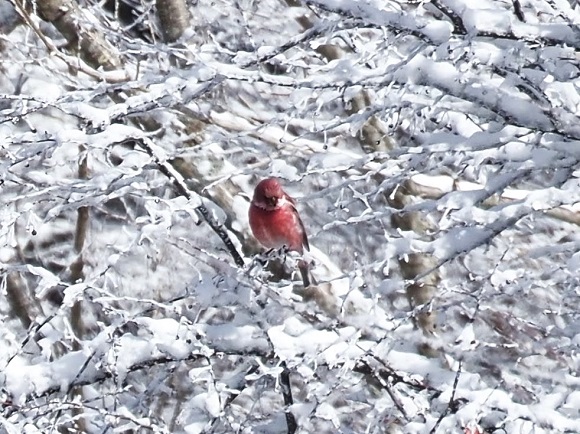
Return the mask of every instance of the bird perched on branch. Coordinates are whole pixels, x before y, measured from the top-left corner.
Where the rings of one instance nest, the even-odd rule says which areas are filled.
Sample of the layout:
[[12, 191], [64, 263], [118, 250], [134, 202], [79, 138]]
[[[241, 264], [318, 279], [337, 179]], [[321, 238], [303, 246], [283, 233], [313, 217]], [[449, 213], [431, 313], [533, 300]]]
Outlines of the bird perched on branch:
[[[290, 251], [294, 251], [302, 255], [305, 250], [309, 251], [309, 243], [304, 225], [296, 208], [294, 199], [285, 192], [277, 178], [267, 178], [258, 183], [254, 191], [254, 195], [249, 210], [249, 222], [253, 235], [264, 247], [276, 249], [285, 247]], [[306, 260], [301, 259], [298, 266], [304, 283], [304, 287], [310, 286], [311, 282], [309, 269], [310, 265]]]

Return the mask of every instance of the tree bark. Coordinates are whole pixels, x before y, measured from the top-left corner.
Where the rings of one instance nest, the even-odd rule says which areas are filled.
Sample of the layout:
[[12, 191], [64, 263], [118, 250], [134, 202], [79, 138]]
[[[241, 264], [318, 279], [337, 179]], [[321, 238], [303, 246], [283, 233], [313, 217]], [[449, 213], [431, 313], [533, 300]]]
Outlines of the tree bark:
[[[369, 153], [376, 152], [384, 152], [394, 148], [395, 144], [389, 135], [387, 130], [381, 121], [374, 115], [369, 117], [360, 130], [361, 146], [365, 152]], [[367, 90], [362, 90], [349, 101], [350, 105], [345, 108], [347, 114], [352, 115], [360, 112], [371, 105], [371, 98]], [[336, 45], [330, 44], [323, 44], [314, 49], [328, 61], [336, 60], [343, 57], [343, 50]], [[297, 19], [298, 23], [306, 30], [311, 28], [313, 24], [309, 18], [304, 15]], [[293, 0], [285, 0], [289, 7], [302, 6], [302, 4]]]
[[[43, 0], [35, 2], [33, 8], [43, 20], [52, 23], [67, 41], [67, 48], [71, 51], [80, 55], [81, 59], [91, 66], [96, 69], [101, 67], [105, 70], [113, 70], [121, 68], [121, 61], [118, 53], [99, 30], [87, 27], [88, 20], [84, 19], [82, 12], [74, 0]], [[15, 0], [23, 10], [24, 5], [22, 0]]]
[[174, 42], [180, 38], [190, 24], [190, 15], [185, 0], [156, 0], [156, 5], [162, 33], [165, 42]]
[[[415, 253], [399, 259], [400, 270], [403, 278], [412, 282], [406, 287], [406, 294], [411, 308], [422, 307], [415, 317], [415, 324], [427, 336], [432, 335], [435, 331], [437, 323], [437, 317], [428, 305], [433, 299], [440, 281], [440, 275], [437, 269], [418, 281], [413, 280], [429, 270], [433, 269], [437, 262], [433, 256], [425, 253]], [[427, 236], [429, 231], [434, 229], [427, 218], [417, 211], [408, 213], [394, 214], [392, 218], [392, 225], [406, 231], [413, 231], [420, 235]], [[398, 187], [393, 197], [389, 196], [389, 202], [394, 208], [401, 209], [413, 201], [413, 192], [408, 182]]]

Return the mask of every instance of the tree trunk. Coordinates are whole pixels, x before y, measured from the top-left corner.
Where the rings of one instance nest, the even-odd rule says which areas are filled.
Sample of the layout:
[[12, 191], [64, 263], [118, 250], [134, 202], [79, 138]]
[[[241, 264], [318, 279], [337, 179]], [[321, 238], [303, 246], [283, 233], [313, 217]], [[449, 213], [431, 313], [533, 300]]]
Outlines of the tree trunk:
[[[113, 46], [108, 42], [100, 31], [94, 28], [87, 27], [89, 21], [84, 18], [82, 12], [74, 0], [44, 0], [34, 2], [33, 10], [37, 12], [42, 19], [53, 24], [64, 37], [67, 42], [67, 47], [71, 52], [78, 53], [85, 62], [97, 70], [101, 67], [105, 70], [112, 70], [119, 69], [121, 65], [120, 56]], [[22, 9], [24, 6], [22, 0], [18, 0]]]
[[165, 42], [174, 42], [180, 38], [190, 24], [190, 15], [185, 0], [156, 0], [156, 5], [162, 33]]
[[[425, 276], [420, 280], [414, 279], [433, 269], [437, 263], [436, 258], [429, 254], [423, 253], [412, 253], [403, 258], [399, 259], [400, 270], [403, 278], [411, 282], [406, 288], [407, 298], [412, 309], [420, 308], [419, 312], [414, 316], [415, 325], [427, 336], [431, 336], [435, 331], [437, 323], [437, 317], [431, 308], [430, 304], [435, 296], [440, 279], [439, 271], [435, 270]], [[418, 212], [408, 212], [410, 213], [394, 214], [392, 218], [392, 224], [404, 231], [412, 231], [426, 237], [430, 230], [434, 229], [426, 217]], [[414, 194], [411, 181], [407, 181], [399, 187], [392, 198], [389, 194], [389, 202], [394, 208], [401, 209], [413, 202]], [[428, 346], [423, 348], [423, 352], [433, 356], [433, 350]]]

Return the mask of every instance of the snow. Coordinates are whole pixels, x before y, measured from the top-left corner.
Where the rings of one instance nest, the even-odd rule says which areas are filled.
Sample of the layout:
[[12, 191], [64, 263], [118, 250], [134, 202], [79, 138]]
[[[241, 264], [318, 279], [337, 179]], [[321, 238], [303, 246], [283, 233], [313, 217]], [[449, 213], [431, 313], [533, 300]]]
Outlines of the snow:
[[[579, 67], [577, 62], [579, 10], [566, 2], [525, 1], [519, 18], [513, 2], [451, 0], [432, 2], [313, 0], [292, 6], [267, 0], [258, 4], [200, 0], [191, 11], [191, 26], [177, 45], [139, 38], [159, 25], [150, 2], [141, 2], [134, 13], [142, 19], [129, 29], [98, 2], [81, 3], [86, 22], [105, 35], [123, 57], [120, 71], [73, 71], [74, 55], [56, 29], [33, 16], [43, 34], [62, 53], [48, 53], [45, 42], [27, 25], [2, 23], [0, 95], [0, 238], [0, 286], [2, 430], [13, 432], [148, 430], [158, 432], [290, 432], [286, 421], [294, 416], [300, 432], [493, 432], [580, 432], [578, 278], [580, 268], [578, 150]], [[267, 176], [280, 177], [304, 221], [312, 248], [303, 258], [311, 263], [316, 286], [303, 289], [297, 277], [274, 267], [272, 256], [262, 256], [246, 222], [248, 206], [256, 181]], [[300, 256], [294, 252], [278, 255], [291, 270]], [[232, 259], [232, 246], [243, 258], [239, 268]]]

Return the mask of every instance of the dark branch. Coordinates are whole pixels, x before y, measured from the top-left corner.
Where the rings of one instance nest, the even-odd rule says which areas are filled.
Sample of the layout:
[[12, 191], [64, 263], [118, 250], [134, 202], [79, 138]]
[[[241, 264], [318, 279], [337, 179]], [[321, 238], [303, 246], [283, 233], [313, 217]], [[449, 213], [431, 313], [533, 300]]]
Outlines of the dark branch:
[[[171, 164], [159, 157], [154, 150], [155, 146], [151, 140], [147, 138], [134, 139], [147, 153], [154, 161], [158, 168], [172, 183], [177, 192], [189, 200], [194, 199], [194, 196], [187, 186], [181, 174], [175, 170]], [[223, 225], [219, 223], [212, 218], [208, 209], [200, 199], [200, 203], [195, 209], [212, 229], [220, 238], [233, 258], [238, 267], [243, 267], [244, 263], [243, 259], [235, 247], [226, 230]]]
[[452, 23], [454, 27], [454, 33], [465, 35], [468, 33], [463, 21], [460, 16], [453, 11], [450, 7], [446, 5], [442, 5], [438, 0], [431, 0], [431, 4], [435, 7], [443, 14], [449, 18]]
[[284, 400], [285, 408], [285, 414], [287, 425], [287, 434], [294, 434], [297, 429], [297, 424], [294, 416], [289, 407], [294, 404], [291, 388], [290, 381], [290, 372], [285, 362], [282, 362], [281, 365], [283, 369], [280, 375], [280, 380], [281, 388]]
[[524, 22], [525, 22], [525, 18], [521, 4], [519, 0], [512, 0], [514, 8], [514, 12], [519, 21]]
[[444, 412], [442, 412], [439, 418], [431, 430], [429, 434], [435, 434], [439, 425], [442, 421], [450, 412], [455, 406], [455, 396], [457, 389], [459, 378], [461, 374], [462, 368], [462, 361], [460, 361], [456, 375], [454, 381], [451, 395], [447, 406]]

